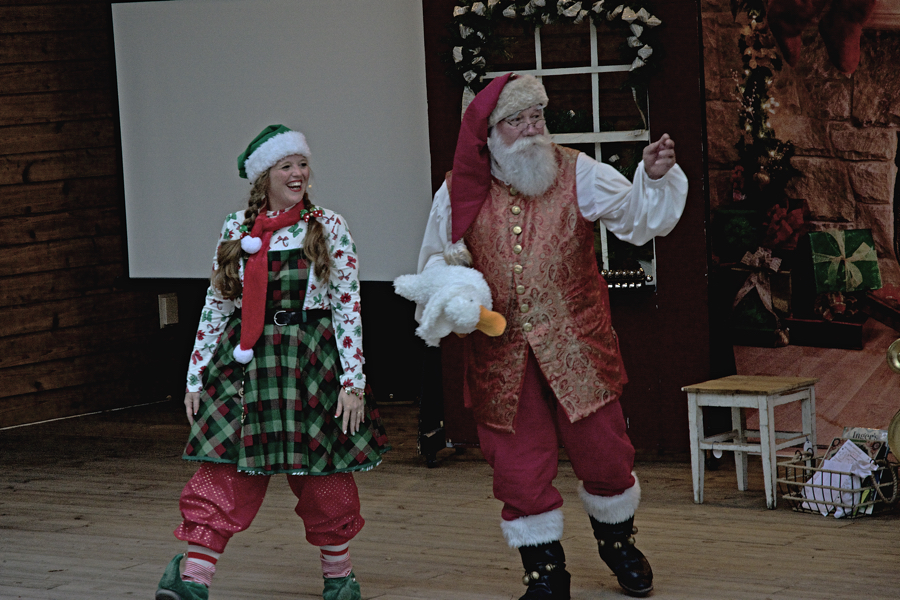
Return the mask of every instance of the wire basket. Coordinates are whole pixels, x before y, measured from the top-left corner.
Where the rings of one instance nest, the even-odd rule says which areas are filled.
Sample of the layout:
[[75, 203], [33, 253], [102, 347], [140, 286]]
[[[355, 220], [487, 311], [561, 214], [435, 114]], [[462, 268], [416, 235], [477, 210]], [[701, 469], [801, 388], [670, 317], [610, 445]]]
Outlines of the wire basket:
[[897, 463], [884, 460], [875, 460], [876, 469], [869, 478], [862, 479], [844, 472], [822, 468], [824, 457], [815, 458], [809, 453], [797, 452], [791, 460], [777, 463], [779, 470], [777, 485], [782, 498], [797, 512], [815, 513], [847, 518], [855, 518], [872, 514], [876, 510], [892, 505], [898, 500], [898, 488]]

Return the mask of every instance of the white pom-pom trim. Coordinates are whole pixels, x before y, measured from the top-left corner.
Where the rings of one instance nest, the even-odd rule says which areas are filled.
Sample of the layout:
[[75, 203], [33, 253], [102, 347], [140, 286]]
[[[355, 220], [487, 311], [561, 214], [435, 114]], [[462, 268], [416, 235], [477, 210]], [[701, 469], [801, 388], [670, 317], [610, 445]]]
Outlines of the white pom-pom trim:
[[239, 344], [235, 349], [233, 354], [236, 361], [242, 364], [248, 364], [252, 359], [254, 355], [254, 352], [252, 348], [244, 350]]
[[252, 237], [248, 235], [241, 238], [241, 246], [243, 250], [249, 254], [254, 254], [260, 250], [262, 243], [261, 239], [256, 237]]
[[295, 131], [287, 131], [271, 137], [261, 145], [246, 159], [244, 166], [248, 179], [252, 183], [263, 173], [283, 158], [291, 155], [298, 154], [310, 159], [310, 150], [305, 138], [302, 133]]

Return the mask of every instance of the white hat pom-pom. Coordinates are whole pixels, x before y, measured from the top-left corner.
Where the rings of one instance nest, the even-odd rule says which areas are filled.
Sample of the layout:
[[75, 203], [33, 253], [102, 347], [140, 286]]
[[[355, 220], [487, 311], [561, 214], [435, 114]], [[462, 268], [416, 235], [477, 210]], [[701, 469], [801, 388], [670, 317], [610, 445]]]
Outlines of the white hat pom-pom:
[[243, 250], [249, 254], [254, 254], [260, 250], [262, 244], [262, 240], [260, 238], [247, 235], [241, 238], [241, 246]]
[[248, 364], [252, 359], [254, 355], [254, 352], [252, 348], [248, 349], [243, 349], [239, 344], [235, 349], [233, 354], [236, 361], [242, 364]]

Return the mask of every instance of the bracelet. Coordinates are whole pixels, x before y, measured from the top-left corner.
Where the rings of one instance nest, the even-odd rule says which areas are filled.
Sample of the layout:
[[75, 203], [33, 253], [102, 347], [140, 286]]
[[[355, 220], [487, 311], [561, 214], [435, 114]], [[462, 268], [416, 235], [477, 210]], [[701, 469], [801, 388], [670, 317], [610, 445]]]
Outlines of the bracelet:
[[352, 387], [343, 386], [343, 390], [348, 394], [356, 396], [359, 398], [364, 398], [364, 390]]

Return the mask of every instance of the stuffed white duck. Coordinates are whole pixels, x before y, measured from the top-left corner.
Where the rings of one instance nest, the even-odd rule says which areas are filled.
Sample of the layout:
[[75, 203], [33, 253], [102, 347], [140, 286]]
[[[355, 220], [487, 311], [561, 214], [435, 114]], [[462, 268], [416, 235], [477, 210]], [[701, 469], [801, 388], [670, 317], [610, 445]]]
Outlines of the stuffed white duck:
[[454, 264], [438, 264], [432, 265], [416, 275], [401, 275], [394, 280], [394, 288], [397, 294], [422, 306], [423, 310], [416, 334], [430, 346], [439, 346], [440, 340], [451, 333], [465, 335], [478, 330], [492, 337], [502, 335], [506, 326], [506, 319], [500, 314], [491, 310], [492, 302], [490, 290], [482, 274], [471, 267]]

